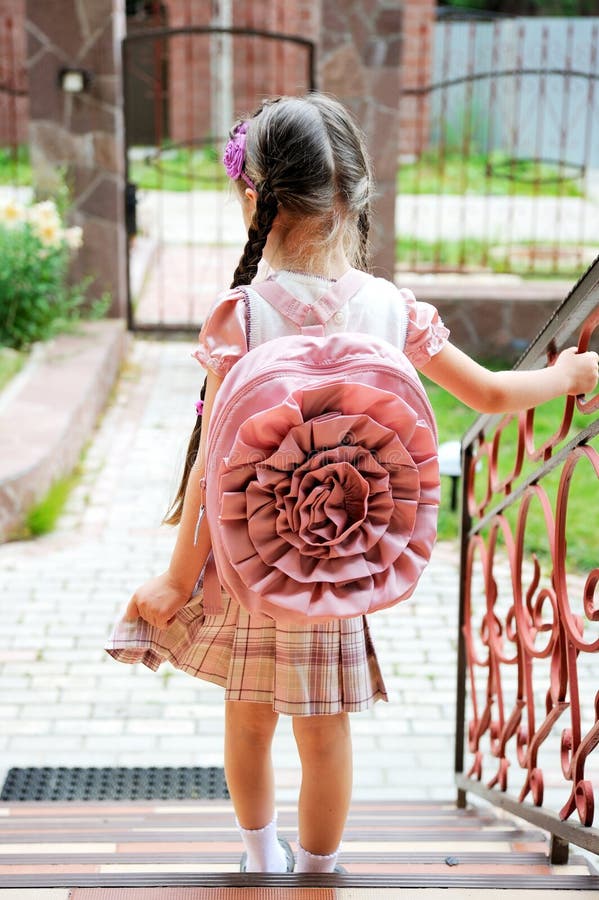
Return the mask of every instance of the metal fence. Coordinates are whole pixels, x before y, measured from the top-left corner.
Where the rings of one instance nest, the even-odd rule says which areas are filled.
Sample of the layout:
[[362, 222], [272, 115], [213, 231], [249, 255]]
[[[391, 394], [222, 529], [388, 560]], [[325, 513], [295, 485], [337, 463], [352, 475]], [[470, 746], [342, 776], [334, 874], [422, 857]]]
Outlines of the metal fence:
[[599, 135], [596, 122], [599, 111], [599, 18], [549, 19], [462, 14], [440, 17], [433, 32], [424, 24], [420, 31], [420, 71], [412, 74], [411, 86], [403, 91], [402, 102], [411, 102], [418, 127], [413, 159], [404, 159], [400, 168], [398, 253], [401, 268], [415, 271], [504, 272], [543, 275], [575, 275], [588, 266], [597, 253], [599, 218]]
[[[157, 331], [197, 331], [217, 293], [230, 281], [247, 237], [221, 161], [226, 134], [236, 116], [245, 115], [272, 93], [303, 93], [315, 86], [314, 44], [298, 36], [250, 28], [191, 25], [173, 28], [151, 19], [145, 31], [131, 31], [123, 42], [126, 163], [130, 195], [129, 322], [135, 329]], [[229, 111], [225, 125], [222, 114], [226, 107]], [[139, 115], [142, 103], [146, 114]]]
[[[554, 434], [539, 434], [533, 410], [518, 416], [480, 417], [463, 438], [463, 494], [457, 715], [456, 776], [462, 805], [467, 791], [476, 793], [553, 833], [553, 861], [565, 861], [569, 841], [599, 853], [599, 830], [592, 828], [599, 757], [594, 752], [599, 741], [599, 603], [599, 553], [597, 546], [599, 491], [599, 394], [589, 397], [572, 397], [556, 402]], [[599, 346], [599, 258], [540, 332], [515, 368], [539, 368], [563, 346], [577, 344], [580, 351]]]

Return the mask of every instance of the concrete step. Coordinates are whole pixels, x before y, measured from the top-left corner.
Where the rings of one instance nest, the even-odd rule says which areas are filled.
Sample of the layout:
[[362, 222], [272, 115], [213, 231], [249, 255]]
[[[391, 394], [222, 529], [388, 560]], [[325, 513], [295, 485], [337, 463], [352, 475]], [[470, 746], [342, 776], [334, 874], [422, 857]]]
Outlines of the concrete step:
[[[90, 803], [34, 803], [0, 804], [0, 896], [4, 900], [21, 897], [33, 900], [112, 900], [117, 897], [126, 900], [216, 900], [220, 898], [279, 900], [292, 895], [306, 900], [374, 898], [437, 896], [442, 889], [444, 898], [480, 897], [482, 891], [495, 897], [513, 896], [517, 890], [519, 900], [542, 893], [543, 900], [566, 890], [597, 897], [599, 877], [591, 871], [586, 860], [572, 853], [568, 864], [554, 867], [548, 859], [548, 841], [545, 833], [488, 808], [474, 807], [461, 811], [449, 804], [421, 803], [355, 803], [346, 828], [342, 851], [346, 875], [252, 875], [238, 873], [241, 846], [228, 801], [183, 801]], [[279, 808], [280, 833], [294, 845], [296, 834], [296, 809], [290, 805]]]
[[9, 384], [0, 396], [0, 542], [19, 534], [28, 509], [43, 498], [54, 481], [71, 473], [105, 406], [126, 353], [128, 341], [124, 320], [110, 320], [81, 323], [75, 332], [59, 335], [50, 341], [37, 345], [27, 365]]

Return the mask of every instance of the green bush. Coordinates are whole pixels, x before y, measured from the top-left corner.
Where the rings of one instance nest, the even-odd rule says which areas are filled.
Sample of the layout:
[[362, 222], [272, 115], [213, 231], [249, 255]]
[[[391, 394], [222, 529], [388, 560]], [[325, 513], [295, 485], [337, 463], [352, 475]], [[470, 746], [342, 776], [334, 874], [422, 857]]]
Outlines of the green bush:
[[14, 200], [0, 205], [0, 344], [17, 349], [27, 347], [36, 341], [45, 340], [62, 331], [81, 318], [83, 304], [87, 302], [85, 292], [90, 280], [84, 280], [75, 285], [69, 285], [67, 278], [72, 255], [82, 245], [81, 228], [64, 228], [59, 210], [53, 201], [45, 201], [25, 207]]

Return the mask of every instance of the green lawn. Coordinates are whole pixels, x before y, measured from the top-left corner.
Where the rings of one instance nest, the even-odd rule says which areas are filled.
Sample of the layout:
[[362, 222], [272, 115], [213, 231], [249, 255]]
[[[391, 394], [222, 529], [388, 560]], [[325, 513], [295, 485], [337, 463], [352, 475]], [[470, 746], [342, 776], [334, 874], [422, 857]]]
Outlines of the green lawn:
[[7, 347], [0, 347], [0, 392], [8, 383], [20, 370], [26, 361], [27, 355]]
[[397, 181], [398, 192], [408, 194], [461, 194], [547, 196], [583, 196], [579, 177], [574, 177], [571, 170], [527, 160], [511, 160], [507, 155], [496, 153], [488, 157], [484, 155], [472, 155], [466, 161], [462, 154], [454, 152], [441, 155], [434, 151], [423, 153], [416, 162], [402, 164], [399, 169]]
[[[412, 194], [427, 193], [502, 195], [510, 194], [536, 196], [583, 196], [578, 179], [563, 177], [558, 166], [543, 165], [528, 161], [510, 161], [506, 155], [496, 154], [488, 160], [485, 156], [471, 156], [466, 165], [461, 154], [447, 154], [442, 162], [436, 153], [426, 153], [417, 162], [403, 165], [399, 168], [397, 184], [400, 192]], [[211, 147], [194, 150], [183, 148], [165, 149], [159, 157], [150, 151], [145, 159], [130, 161], [130, 179], [143, 188], [182, 191], [193, 189], [223, 188], [226, 183], [219, 150]]]
[[23, 186], [30, 186], [32, 182], [31, 168], [29, 158], [29, 150], [26, 145], [22, 145], [17, 148], [16, 153], [10, 149], [0, 147], [0, 185]]
[[[471, 156], [465, 165], [461, 154], [448, 154], [442, 160], [433, 152], [424, 154], [417, 162], [402, 165], [399, 169], [397, 181], [398, 191], [409, 194], [430, 193], [499, 195], [560, 196], [583, 196], [578, 179], [562, 177], [559, 167], [527, 161], [511, 161], [504, 155], [494, 155], [489, 160], [484, 156]], [[183, 148], [165, 149], [158, 157], [151, 150], [144, 159], [132, 159], [130, 163], [130, 179], [143, 188], [182, 191], [194, 189], [223, 188], [226, 183], [219, 150], [211, 147], [194, 150]]]
[[[457, 400], [449, 393], [422, 376], [422, 380], [436, 417], [440, 443], [447, 441], [460, 439], [476, 417], [476, 413]], [[442, 497], [439, 515], [438, 532], [439, 539], [450, 540], [458, 539], [459, 531], [459, 510], [454, 512], [450, 510], [451, 487], [451, 479], [447, 477], [442, 477]]]
[[597, 244], [574, 244], [560, 243], [559, 248], [523, 240], [510, 246], [473, 238], [452, 241], [448, 240], [427, 241], [403, 235], [396, 239], [396, 260], [403, 270], [413, 270], [428, 269], [432, 266], [441, 271], [481, 271], [499, 273], [509, 272], [543, 278], [556, 276], [576, 279], [597, 254]]
[[[224, 189], [227, 182], [219, 151], [210, 147], [194, 150], [170, 148], [166, 147], [159, 156], [153, 148], [140, 158], [131, 158], [129, 169], [129, 180], [135, 182], [140, 188], [157, 190], [186, 191], [197, 189]], [[16, 156], [11, 149], [0, 148], [0, 185], [15, 185], [19, 186], [32, 184], [32, 174], [28, 147], [24, 145], [19, 147]]]
[[[483, 155], [472, 155], [465, 164], [463, 154], [452, 152], [441, 158], [436, 151], [425, 152], [416, 162], [402, 164], [398, 170], [397, 185], [399, 193], [414, 194], [460, 194], [550, 196], [583, 196], [580, 178], [559, 167], [526, 160], [511, 160], [504, 154], [494, 154], [488, 159]], [[130, 161], [129, 178], [142, 188], [181, 191], [196, 189], [223, 189], [227, 181], [221, 161], [221, 149], [209, 146], [196, 149], [170, 147], [166, 145], [159, 155], [151, 147], [145, 155], [140, 148], [134, 148]], [[0, 148], [0, 184], [31, 185], [32, 181], [28, 146], [22, 144], [15, 153], [11, 148]]]
[[150, 151], [144, 159], [131, 158], [129, 168], [129, 179], [143, 189], [177, 191], [204, 190], [224, 190], [227, 180], [217, 149], [210, 147], [195, 150], [183, 149], [167, 149], [159, 156]]
[[[589, 526], [589, 515], [593, 516], [599, 504], [599, 483], [589, 463], [582, 462], [576, 468], [571, 482], [568, 505], [567, 528], [568, 547], [567, 552], [568, 568], [587, 571], [599, 564], [595, 528]], [[475, 414], [445, 391], [427, 380], [423, 379], [437, 419], [440, 442], [460, 438], [476, 418]], [[540, 504], [535, 501], [531, 506], [526, 533], [527, 557], [532, 552], [537, 553], [542, 563], [547, 564], [549, 557], [546, 530]], [[535, 445], [539, 446], [555, 432], [561, 422], [565, 400], [557, 399], [538, 408], [535, 414]], [[439, 523], [439, 539], [457, 539], [459, 526], [459, 512], [450, 511], [451, 481], [445, 476], [442, 480], [442, 498]], [[517, 424], [515, 419], [505, 431], [501, 439], [498, 465], [500, 478], [507, 476], [512, 468], [517, 441]], [[554, 513], [560, 474], [559, 470], [542, 479], [542, 485], [548, 496]], [[590, 417], [575, 412], [571, 436], [589, 423]], [[525, 462], [520, 480], [539, 467], [539, 463]], [[476, 480], [481, 492], [487, 474], [484, 467]], [[505, 514], [514, 529], [517, 511], [509, 509]], [[594, 439], [590, 444], [599, 450], [599, 439]]]
[[80, 467], [78, 466], [71, 474], [59, 479], [52, 484], [44, 498], [39, 502], [29, 509], [22, 532], [18, 535], [19, 539], [44, 535], [53, 531], [54, 527], [66, 504], [73, 489], [79, 482], [81, 475]]

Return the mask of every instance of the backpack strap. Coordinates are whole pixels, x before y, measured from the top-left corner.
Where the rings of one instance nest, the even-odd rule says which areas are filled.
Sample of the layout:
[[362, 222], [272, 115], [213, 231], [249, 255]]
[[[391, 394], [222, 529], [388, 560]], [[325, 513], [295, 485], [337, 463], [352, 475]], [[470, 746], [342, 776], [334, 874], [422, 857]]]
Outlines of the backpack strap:
[[[316, 328], [321, 335], [322, 328], [337, 311], [372, 277], [366, 273], [352, 268], [331, 285], [325, 293], [313, 303], [307, 303], [293, 295], [283, 287], [272, 277], [258, 284], [252, 284], [251, 288], [266, 300], [285, 317], [302, 329], [302, 333], [316, 333]], [[307, 326], [303, 325], [311, 312], [316, 319], [319, 325]]]

